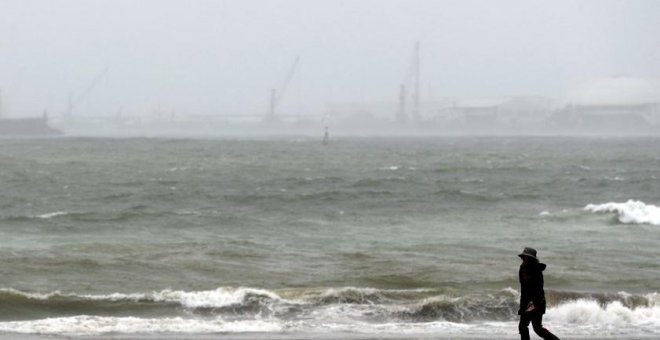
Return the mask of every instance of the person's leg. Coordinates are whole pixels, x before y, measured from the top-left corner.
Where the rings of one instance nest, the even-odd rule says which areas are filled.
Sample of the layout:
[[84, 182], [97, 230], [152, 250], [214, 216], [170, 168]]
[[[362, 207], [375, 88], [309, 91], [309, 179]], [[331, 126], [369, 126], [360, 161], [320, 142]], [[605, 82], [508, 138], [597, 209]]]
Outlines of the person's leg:
[[532, 313], [531, 320], [533, 328], [536, 334], [546, 340], [559, 340], [559, 338], [558, 338], [545, 328], [542, 325], [542, 320], [543, 314], [537, 313]]
[[519, 329], [519, 333], [521, 336], [521, 340], [528, 340], [530, 339], [528, 326], [529, 326], [530, 321], [531, 321], [529, 313], [522, 313], [520, 316]]

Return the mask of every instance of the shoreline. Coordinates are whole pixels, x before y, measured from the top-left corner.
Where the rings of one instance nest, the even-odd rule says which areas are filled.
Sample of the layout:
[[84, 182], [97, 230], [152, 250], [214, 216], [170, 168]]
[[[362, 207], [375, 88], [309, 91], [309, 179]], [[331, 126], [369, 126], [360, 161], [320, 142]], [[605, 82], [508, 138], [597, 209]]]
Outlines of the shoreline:
[[[267, 333], [258, 333], [248, 332], [246, 333], [230, 333], [220, 334], [198, 333], [153, 333], [149, 334], [143, 333], [134, 333], [87, 335], [59, 335], [37, 334], [5, 333], [0, 333], [0, 340], [11, 339], [39, 340], [54, 339], [81, 340], [107, 339], [114, 340], [154, 340], [158, 339], [177, 340], [227, 340], [231, 339], [240, 340], [256, 339], [267, 340], [302, 340], [306, 339], [323, 340], [337, 340], [341, 339], [362, 340], [375, 340], [379, 339], [394, 340], [408, 340], [412, 339], [423, 340], [489, 340], [494, 337], [488, 334], [463, 336], [457, 335], [412, 334], [366, 334], [341, 332], [333, 333], [283, 333], [279, 332]], [[655, 339], [655, 336], [639, 336], [623, 337], [619, 335], [603, 336], [572, 336], [560, 336], [564, 340], [646, 340]], [[518, 335], [503, 336], [498, 333], [497, 338], [503, 340], [510, 340], [519, 339]], [[532, 338], [537, 337], [536, 335], [531, 334]]]

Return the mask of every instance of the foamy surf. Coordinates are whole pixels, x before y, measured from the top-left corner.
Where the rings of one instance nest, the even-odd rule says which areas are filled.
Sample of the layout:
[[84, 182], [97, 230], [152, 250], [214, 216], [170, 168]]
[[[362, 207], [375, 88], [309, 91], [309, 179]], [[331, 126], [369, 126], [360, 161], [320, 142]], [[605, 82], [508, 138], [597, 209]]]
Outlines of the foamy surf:
[[[334, 334], [341, 332], [352, 334], [408, 336], [417, 334], [452, 337], [457, 336], [509, 335], [516, 333], [518, 290], [508, 288], [474, 296], [451, 296], [429, 289], [394, 290], [352, 287], [324, 288], [292, 288], [275, 291], [248, 287], [222, 287], [215, 290], [201, 291], [164, 291], [142, 294], [129, 294], [83, 295], [54, 292], [46, 294], [32, 294], [10, 289], [0, 290], [0, 296], [8, 301], [19, 302], [25, 308], [46, 309], [50, 311], [47, 318], [37, 317], [0, 322], [0, 333], [10, 333], [67, 336], [97, 336], [107, 334], [160, 334], [174, 336], [178, 334], [239, 334], [252, 332], [286, 334], [309, 333]], [[550, 305], [545, 320], [547, 326], [557, 333], [567, 336], [591, 337], [597, 335], [660, 336], [660, 298], [657, 293], [635, 295], [623, 292], [613, 294], [548, 291]], [[113, 309], [109, 307], [114, 303], [136, 315], [112, 315]], [[80, 308], [77, 315], [66, 315], [73, 308]], [[140, 306], [151, 309], [140, 315]]]
[[210, 319], [198, 319], [177, 317], [171, 318], [109, 317], [83, 315], [79, 316], [26, 321], [0, 322], [0, 332], [26, 334], [60, 335], [79, 336], [89, 336], [113, 333], [124, 334], [140, 333], [145, 334], [159, 333], [170, 334], [190, 334], [263, 332], [277, 332], [282, 331], [281, 322], [257, 320], [233, 321], [225, 321], [219, 318]]
[[50, 219], [55, 217], [68, 215], [68, 212], [62, 211], [55, 211], [57, 212], [52, 212], [39, 215], [35, 216], [38, 218], [43, 219]]
[[[306, 319], [288, 320], [269, 317], [244, 320], [226, 320], [220, 317], [205, 318], [197, 317], [153, 318], [94, 316], [89, 315], [21, 321], [0, 322], [0, 333], [34, 334], [60, 336], [98, 336], [106, 334], [160, 334], [165, 335], [206, 334], [276, 333], [281, 335], [300, 333], [322, 333], [335, 334], [339, 332], [349, 334], [398, 335], [403, 336], [432, 334], [439, 337], [454, 336], [476, 336], [493, 335], [506, 336], [517, 333], [517, 321], [482, 321], [467, 323], [452, 322], [441, 320], [426, 322], [404, 322], [396, 320], [388, 320], [381, 322], [370, 322], [357, 319], [350, 315], [341, 315], [342, 309], [332, 309], [333, 315], [324, 313], [310, 314]], [[644, 307], [629, 309], [617, 302], [602, 306], [595, 301], [585, 300], [579, 300], [548, 309], [544, 322], [546, 326], [564, 337], [581, 337], [608, 336], [647, 337], [660, 336], [660, 309], [656, 307]]]
[[276, 294], [267, 290], [251, 288], [219, 288], [215, 290], [192, 292], [165, 290], [147, 296], [157, 302], [176, 302], [187, 308], [219, 308], [243, 303], [252, 297], [256, 299], [260, 298], [274, 301], [283, 300]]
[[643, 224], [660, 225], [660, 208], [654, 205], [646, 204], [643, 201], [629, 200], [624, 203], [618, 203], [612, 202], [601, 204], [589, 204], [583, 209], [596, 213], [609, 212], [617, 213], [619, 222], [626, 224]]
[[578, 300], [565, 303], [549, 310], [545, 319], [549, 322], [569, 326], [580, 326], [591, 327], [596, 326], [610, 329], [614, 329], [629, 327], [639, 327], [643, 328], [647, 326], [660, 327], [660, 306], [655, 306], [628, 308], [618, 301], [614, 301], [610, 303], [603, 305], [593, 300]]
[[119, 302], [128, 301], [137, 303], [142, 302], [151, 302], [174, 303], [178, 304], [185, 308], [195, 309], [196, 308], [219, 308], [241, 304], [252, 298], [279, 301], [283, 301], [276, 293], [263, 289], [240, 287], [235, 288], [231, 287], [221, 287], [214, 290], [200, 291], [163, 290], [158, 292], [125, 294], [121, 293], [90, 295], [86, 294], [64, 293], [57, 291], [49, 293], [28, 293], [13, 289], [0, 289], [0, 293], [10, 294], [28, 299], [45, 301], [50, 300], [63, 300], [67, 299], [81, 301]]

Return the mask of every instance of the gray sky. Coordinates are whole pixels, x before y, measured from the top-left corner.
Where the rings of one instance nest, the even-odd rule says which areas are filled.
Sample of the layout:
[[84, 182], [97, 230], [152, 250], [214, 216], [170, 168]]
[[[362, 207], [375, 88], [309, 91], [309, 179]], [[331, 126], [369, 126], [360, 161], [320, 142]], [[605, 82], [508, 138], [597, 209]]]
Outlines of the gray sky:
[[660, 1], [595, 1], [473, 0], [448, 1], [434, 0], [245, 0], [225, 1], [177, 0], [0, 0], [0, 82], [6, 111], [15, 116], [39, 114], [45, 107], [55, 115], [65, 110], [68, 92], [80, 95], [105, 68], [110, 69], [92, 93], [80, 103], [81, 114], [113, 114], [123, 105], [126, 114], [141, 114], [159, 108], [184, 114], [263, 114], [267, 111], [269, 88], [280, 86], [296, 55], [301, 57], [298, 71], [282, 104], [282, 111], [319, 114], [328, 101], [396, 100], [399, 86], [409, 69], [414, 41], [421, 41], [423, 96], [427, 97], [532, 94], [558, 96], [573, 83], [589, 78], [616, 75], [660, 77]]

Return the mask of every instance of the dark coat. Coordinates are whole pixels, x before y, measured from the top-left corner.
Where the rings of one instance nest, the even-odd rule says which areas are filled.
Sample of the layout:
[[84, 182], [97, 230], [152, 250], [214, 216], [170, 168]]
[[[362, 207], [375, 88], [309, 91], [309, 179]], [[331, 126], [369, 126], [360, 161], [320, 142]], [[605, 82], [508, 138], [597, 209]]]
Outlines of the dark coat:
[[517, 314], [521, 315], [526, 309], [529, 302], [533, 302], [535, 308], [535, 312], [545, 313], [546, 305], [544, 290], [543, 270], [545, 270], [546, 265], [537, 261], [532, 260], [521, 264], [519, 271], [519, 279], [521, 287], [520, 308]]

